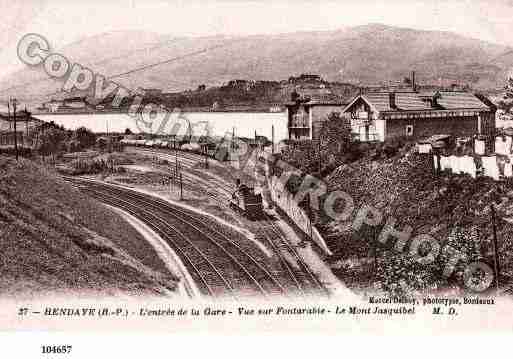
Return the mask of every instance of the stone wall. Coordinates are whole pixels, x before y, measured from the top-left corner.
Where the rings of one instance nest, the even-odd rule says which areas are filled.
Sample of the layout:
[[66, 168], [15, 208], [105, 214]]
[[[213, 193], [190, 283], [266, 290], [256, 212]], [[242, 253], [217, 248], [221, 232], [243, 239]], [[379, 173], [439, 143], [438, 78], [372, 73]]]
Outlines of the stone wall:
[[273, 176], [274, 177], [270, 177], [269, 186], [271, 197], [274, 203], [295, 223], [298, 228], [308, 236], [312, 235], [312, 240], [326, 255], [332, 255], [332, 253], [321, 235], [315, 227], [311, 224], [308, 216], [302, 208], [300, 208], [294, 199], [294, 195], [288, 192], [278, 178]]

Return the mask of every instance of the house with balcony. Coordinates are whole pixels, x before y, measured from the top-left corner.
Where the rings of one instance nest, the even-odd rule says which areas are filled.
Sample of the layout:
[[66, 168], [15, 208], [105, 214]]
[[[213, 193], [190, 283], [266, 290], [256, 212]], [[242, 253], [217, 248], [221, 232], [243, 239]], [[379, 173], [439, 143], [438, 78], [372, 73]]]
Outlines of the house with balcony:
[[475, 135], [480, 135], [492, 138], [495, 132], [495, 106], [484, 96], [462, 91], [442, 91], [418, 92], [414, 90], [401, 92], [371, 92], [358, 95], [342, 110], [342, 114], [351, 118], [352, 131], [361, 142], [378, 141], [382, 142], [390, 138], [403, 136], [415, 138], [426, 138], [434, 135], [443, 134], [458, 137], [469, 137]]
[[287, 111], [287, 119], [288, 139], [297, 141], [317, 139], [323, 121], [325, 121], [330, 113], [335, 112], [341, 113], [347, 103], [336, 97], [331, 95], [312, 98], [308, 97], [302, 97], [293, 93], [291, 102], [285, 104]]
[[[41, 125], [43, 122], [36, 118], [31, 116], [31, 113], [25, 110], [16, 112], [16, 136], [19, 145], [30, 145], [24, 141], [28, 139], [27, 134], [28, 134]], [[14, 145], [14, 117], [12, 113], [0, 113], [0, 146], [10, 145]]]

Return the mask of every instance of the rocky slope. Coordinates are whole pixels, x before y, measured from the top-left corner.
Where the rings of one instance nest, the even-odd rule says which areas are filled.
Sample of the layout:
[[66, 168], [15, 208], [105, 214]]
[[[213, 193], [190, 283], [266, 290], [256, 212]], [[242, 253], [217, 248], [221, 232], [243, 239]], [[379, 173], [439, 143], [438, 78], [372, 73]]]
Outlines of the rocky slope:
[[82, 194], [48, 170], [28, 160], [21, 160], [18, 165], [12, 158], [0, 157], [0, 273], [0, 296], [35, 295], [43, 293], [77, 293], [90, 292], [105, 295], [127, 294], [136, 295], [162, 295], [174, 290], [178, 279], [169, 273], [152, 248], [141, 236], [120, 217], [99, 203]]

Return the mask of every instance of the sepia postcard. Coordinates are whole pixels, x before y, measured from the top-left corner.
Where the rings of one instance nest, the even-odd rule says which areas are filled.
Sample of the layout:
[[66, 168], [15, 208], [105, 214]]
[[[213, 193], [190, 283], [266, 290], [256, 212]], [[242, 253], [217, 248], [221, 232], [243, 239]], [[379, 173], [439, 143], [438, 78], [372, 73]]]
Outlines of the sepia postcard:
[[[513, 332], [513, 2], [505, 0], [465, 1], [369, 0], [325, 1], [31, 0], [16, 2], [0, 0], [3, 18], [0, 40], [0, 331], [86, 332], [235, 333], [438, 333]], [[38, 357], [70, 357], [73, 346], [50, 342], [39, 348]]]

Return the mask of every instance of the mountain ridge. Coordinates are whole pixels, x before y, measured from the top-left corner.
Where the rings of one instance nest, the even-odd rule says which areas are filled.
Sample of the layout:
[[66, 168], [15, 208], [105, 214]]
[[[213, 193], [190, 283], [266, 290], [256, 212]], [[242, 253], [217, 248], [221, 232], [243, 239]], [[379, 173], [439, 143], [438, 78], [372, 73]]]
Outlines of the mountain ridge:
[[[477, 89], [490, 89], [500, 87], [513, 65], [513, 48], [463, 36], [452, 32], [420, 30], [374, 23], [352, 27], [345, 27], [330, 31], [312, 31], [265, 35], [184, 37], [134, 30], [105, 33], [81, 39], [58, 50], [70, 60], [91, 68], [97, 72], [107, 76], [173, 58], [178, 60], [124, 77], [117, 78], [116, 82], [128, 87], [160, 88], [166, 91], [181, 91], [195, 88], [202, 83], [208, 86], [219, 85], [233, 79], [273, 80], [278, 81], [302, 73], [317, 73], [329, 81], [348, 82], [357, 85], [385, 84], [391, 81], [400, 81], [412, 71], [416, 70], [419, 83], [446, 85], [452, 83], [465, 84]], [[31, 98], [49, 98], [41, 95], [53, 93], [62, 85], [57, 81], [44, 79], [45, 75], [40, 68], [25, 68], [0, 82], [0, 89], [12, 88], [7, 95]], [[4, 90], [0, 96], [7, 96]]]

